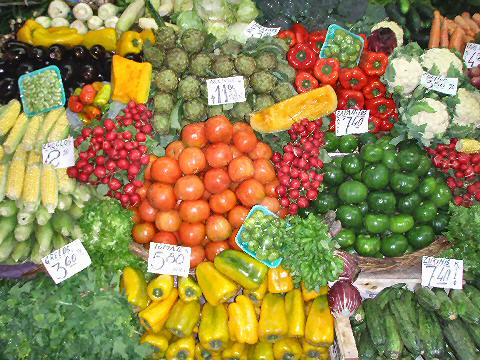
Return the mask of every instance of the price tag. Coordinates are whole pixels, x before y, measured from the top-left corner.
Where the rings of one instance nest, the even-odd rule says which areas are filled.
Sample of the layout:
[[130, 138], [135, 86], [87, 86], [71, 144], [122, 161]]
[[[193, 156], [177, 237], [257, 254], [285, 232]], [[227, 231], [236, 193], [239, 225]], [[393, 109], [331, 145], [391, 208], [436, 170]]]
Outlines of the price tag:
[[422, 258], [422, 277], [421, 284], [422, 286], [443, 288], [452, 289], [462, 289], [463, 277], [463, 260], [459, 260], [424, 256]]
[[67, 168], [75, 165], [74, 141], [72, 137], [59, 141], [48, 143], [42, 145], [42, 151], [43, 163], [47, 165], [52, 165], [56, 168]]
[[477, 66], [480, 65], [480, 44], [471, 43], [467, 43], [464, 53], [463, 58], [467, 66], [467, 68], [472, 68]]
[[347, 110], [337, 110], [335, 113], [336, 117], [335, 128], [336, 132], [336, 136], [341, 136], [349, 134], [359, 134], [368, 132], [368, 126], [369, 110], [358, 110], [351, 109]]
[[265, 27], [259, 24], [256, 21], [252, 21], [247, 27], [244, 31], [244, 32], [247, 37], [260, 38], [270, 36], [276, 36], [279, 32], [281, 28], [279, 27], [273, 28]]
[[233, 77], [223, 78], [207, 79], [208, 101], [208, 105], [212, 106], [217, 105], [229, 104], [241, 102], [245, 102], [246, 100], [244, 82], [243, 76], [235, 76]]
[[182, 276], [188, 276], [190, 268], [191, 247], [187, 247], [151, 242], [150, 246], [147, 271], [152, 273]]
[[72, 242], [42, 258], [42, 262], [51, 277], [56, 284], [60, 283], [91, 265], [91, 259], [81, 241], [78, 239]]
[[421, 78], [421, 84], [428, 89], [436, 91], [444, 94], [451, 95], [456, 95], [457, 93], [458, 82], [458, 78], [449, 78], [442, 76], [438, 76], [434, 75], [424, 72]]

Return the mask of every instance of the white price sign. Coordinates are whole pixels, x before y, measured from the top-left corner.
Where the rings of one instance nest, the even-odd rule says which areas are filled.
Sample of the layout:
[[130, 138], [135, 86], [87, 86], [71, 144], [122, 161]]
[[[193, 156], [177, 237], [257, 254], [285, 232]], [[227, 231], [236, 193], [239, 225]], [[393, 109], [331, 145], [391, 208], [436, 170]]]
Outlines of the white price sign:
[[360, 110], [350, 109], [348, 110], [337, 110], [335, 113], [336, 118], [335, 125], [336, 136], [341, 136], [349, 134], [359, 134], [368, 132], [368, 128], [369, 110]]
[[152, 273], [182, 276], [188, 276], [190, 268], [191, 247], [187, 247], [151, 242], [150, 246], [147, 271]]
[[467, 68], [472, 68], [477, 66], [480, 65], [480, 44], [471, 43], [467, 43], [464, 53], [463, 58], [467, 66]]
[[212, 106], [217, 105], [229, 104], [241, 102], [245, 102], [246, 100], [244, 82], [243, 76], [235, 76], [233, 77], [222, 78], [208, 79], [206, 81], [207, 85], [208, 97], [208, 105]]
[[428, 89], [445, 94], [450, 95], [456, 95], [458, 86], [458, 78], [449, 78], [442, 76], [438, 76], [434, 75], [424, 72], [421, 78], [421, 84]]
[[272, 37], [277, 35], [279, 32], [281, 28], [279, 27], [273, 28], [265, 27], [259, 24], [255, 21], [252, 21], [247, 27], [244, 31], [244, 32], [247, 37], [260, 38], [270, 36]]
[[48, 143], [42, 145], [42, 153], [43, 163], [47, 165], [52, 165], [56, 168], [67, 168], [75, 165], [74, 141], [72, 137], [59, 141]]
[[72, 242], [42, 258], [42, 262], [51, 277], [56, 284], [60, 283], [91, 265], [91, 259], [81, 241], [78, 239]]
[[459, 260], [424, 256], [422, 258], [422, 277], [421, 284], [422, 286], [442, 288], [453, 289], [462, 289], [463, 279], [463, 260]]

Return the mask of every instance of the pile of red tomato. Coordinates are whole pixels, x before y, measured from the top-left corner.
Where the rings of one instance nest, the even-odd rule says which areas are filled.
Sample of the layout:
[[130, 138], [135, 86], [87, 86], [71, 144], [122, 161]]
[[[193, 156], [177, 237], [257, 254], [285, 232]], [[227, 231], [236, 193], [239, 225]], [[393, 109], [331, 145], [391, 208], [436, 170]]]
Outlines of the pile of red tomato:
[[275, 192], [278, 182], [274, 167], [270, 160], [272, 156], [272, 150], [267, 144], [258, 140], [252, 129], [248, 124], [240, 122], [233, 124], [225, 116], [215, 116], [205, 122], [193, 123], [184, 127], [181, 134], [181, 140], [174, 141], [167, 146], [165, 156], [156, 158], [152, 156], [151, 161], [145, 172], [145, 183], [139, 192], [142, 200], [136, 209], [134, 219], [136, 223], [132, 231], [133, 240], [148, 247], [149, 242], [165, 243], [192, 247], [190, 268], [194, 268], [206, 258], [211, 261], [220, 252], [229, 248], [238, 248], [235, 242], [235, 236], [253, 205], [260, 204], [264, 205], [274, 212], [279, 212], [280, 205]]

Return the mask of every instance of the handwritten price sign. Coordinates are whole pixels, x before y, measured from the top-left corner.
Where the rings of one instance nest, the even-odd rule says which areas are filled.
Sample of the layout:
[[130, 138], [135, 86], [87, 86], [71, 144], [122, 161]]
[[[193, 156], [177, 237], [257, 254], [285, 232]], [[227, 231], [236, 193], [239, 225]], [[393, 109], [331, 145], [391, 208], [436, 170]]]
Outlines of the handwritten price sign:
[[471, 43], [467, 43], [464, 53], [463, 58], [467, 66], [467, 68], [472, 68], [477, 66], [480, 65], [480, 44]]
[[208, 93], [208, 105], [212, 106], [217, 105], [229, 104], [241, 102], [246, 102], [244, 80], [243, 76], [235, 76], [233, 77], [224, 78], [208, 79], [206, 80]]
[[421, 78], [421, 84], [428, 89], [445, 94], [450, 95], [456, 95], [458, 86], [458, 78], [449, 78], [442, 76], [438, 76], [434, 75], [424, 72]]
[[368, 126], [369, 110], [358, 110], [351, 109], [347, 110], [337, 110], [335, 113], [336, 117], [336, 121], [335, 126], [337, 136], [341, 136], [349, 134], [359, 134], [368, 132]]
[[48, 272], [56, 284], [60, 283], [91, 265], [91, 259], [80, 240], [77, 239], [72, 242], [42, 258], [42, 262]]
[[157, 243], [151, 242], [150, 246], [147, 271], [152, 273], [182, 276], [188, 276], [190, 267], [191, 248], [173, 245]]
[[462, 289], [463, 277], [463, 260], [459, 260], [424, 256], [422, 258], [422, 280], [421, 285], [423, 286], [453, 289]]
[[279, 27], [273, 28], [265, 27], [259, 24], [255, 21], [252, 21], [247, 27], [244, 31], [244, 32], [247, 37], [260, 38], [271, 36], [271, 37], [276, 36], [279, 32], [281, 28]]
[[47, 165], [52, 165], [56, 168], [67, 168], [75, 165], [75, 157], [73, 140], [72, 136], [68, 138], [60, 141], [48, 143], [42, 145], [42, 153], [43, 163]]

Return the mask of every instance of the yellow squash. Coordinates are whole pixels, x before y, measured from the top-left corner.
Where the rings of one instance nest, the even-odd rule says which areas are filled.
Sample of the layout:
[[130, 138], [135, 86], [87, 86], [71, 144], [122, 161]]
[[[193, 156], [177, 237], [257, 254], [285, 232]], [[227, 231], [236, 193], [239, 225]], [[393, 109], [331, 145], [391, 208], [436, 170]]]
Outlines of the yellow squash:
[[131, 100], [135, 101], [137, 103], [147, 103], [150, 88], [152, 73], [152, 66], [149, 62], [141, 63], [127, 59], [114, 54], [112, 62], [112, 77], [113, 89], [112, 100], [127, 103]]

